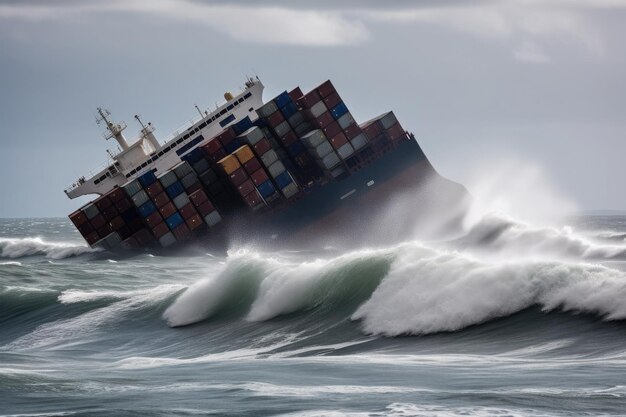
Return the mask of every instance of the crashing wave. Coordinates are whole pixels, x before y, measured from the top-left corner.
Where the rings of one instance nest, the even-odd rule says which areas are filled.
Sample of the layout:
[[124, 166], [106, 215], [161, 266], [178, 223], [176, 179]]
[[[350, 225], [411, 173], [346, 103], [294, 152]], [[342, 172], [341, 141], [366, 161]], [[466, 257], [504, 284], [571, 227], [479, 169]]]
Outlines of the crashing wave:
[[37, 237], [31, 237], [27, 238], [0, 238], [0, 258], [9, 258], [13, 259], [37, 255], [43, 255], [47, 258], [54, 259], [61, 259], [98, 251], [98, 249], [91, 248], [87, 246], [73, 243], [59, 242], [49, 242]]

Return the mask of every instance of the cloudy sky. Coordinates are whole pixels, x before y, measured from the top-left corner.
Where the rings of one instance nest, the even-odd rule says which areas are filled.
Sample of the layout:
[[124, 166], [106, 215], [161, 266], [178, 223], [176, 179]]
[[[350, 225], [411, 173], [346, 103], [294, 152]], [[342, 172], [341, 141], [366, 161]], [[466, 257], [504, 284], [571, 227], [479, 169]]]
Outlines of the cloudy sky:
[[320, 1], [80, 0], [0, 1], [0, 217], [29, 216], [63, 216], [85, 201], [69, 201], [61, 191], [78, 177], [105, 164], [107, 145], [93, 119], [97, 105], [109, 108], [116, 119], [128, 122], [127, 137], [139, 131], [131, 116], [138, 113], [157, 127], [157, 137], [163, 138], [195, 115], [194, 103], [205, 109], [222, 99], [223, 92], [242, 85], [247, 75], [258, 75], [266, 86], [266, 99], [298, 84], [306, 91], [330, 77], [359, 121], [393, 108], [405, 127], [413, 132], [440, 173], [461, 183], [478, 173], [497, 176], [494, 166], [510, 161], [536, 166], [546, 174], [535, 181], [549, 181], [582, 209], [626, 209], [626, 194], [622, 183], [626, 176], [626, 47], [626, 0], [610, 0], [378, 1], [370, 0]]

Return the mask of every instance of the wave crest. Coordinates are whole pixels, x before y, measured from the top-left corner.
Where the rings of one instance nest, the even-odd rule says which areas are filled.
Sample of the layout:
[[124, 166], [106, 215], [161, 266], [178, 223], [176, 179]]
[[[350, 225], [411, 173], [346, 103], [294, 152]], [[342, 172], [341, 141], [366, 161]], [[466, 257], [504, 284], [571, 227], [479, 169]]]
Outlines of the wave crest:
[[26, 238], [0, 238], [0, 258], [8, 258], [13, 259], [37, 255], [45, 255], [46, 258], [55, 259], [61, 259], [98, 251], [98, 249], [91, 248], [87, 246], [73, 243], [59, 242], [49, 242], [37, 237], [30, 237]]

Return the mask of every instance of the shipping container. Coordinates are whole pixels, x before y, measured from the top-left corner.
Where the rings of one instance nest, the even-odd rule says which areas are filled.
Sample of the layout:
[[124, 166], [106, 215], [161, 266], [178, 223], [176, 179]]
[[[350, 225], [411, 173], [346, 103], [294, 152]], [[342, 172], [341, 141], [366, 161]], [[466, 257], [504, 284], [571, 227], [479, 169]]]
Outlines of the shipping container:
[[191, 216], [187, 219], [185, 219], [186, 224], [190, 231], [193, 231], [197, 229], [204, 224], [204, 222], [199, 214], [196, 213]]
[[270, 166], [271, 165], [279, 159], [277, 154], [274, 150], [270, 149], [262, 155], [260, 157], [262, 164], [266, 167]]
[[143, 189], [141, 185], [137, 179], [135, 179], [123, 185], [122, 188], [124, 189], [128, 196], [132, 196]]
[[226, 150], [226, 145], [232, 142], [235, 138], [237, 136], [232, 128], [229, 127], [224, 130], [219, 134], [215, 137], [222, 145]]
[[238, 149], [234, 153], [240, 163], [240, 164], [244, 164], [249, 161], [255, 157], [253, 152], [251, 148], [247, 145], [243, 145]]
[[[196, 173], [200, 173], [204, 172], [208, 169], [210, 168], [210, 164], [208, 160], [203, 158], [196, 162], [192, 165], [193, 169]], [[176, 176], [179, 179], [183, 178], [177, 173]]]
[[284, 116], [280, 110], [277, 110], [277, 111], [273, 113], [269, 116], [267, 118], [268, 125], [274, 128], [286, 120]]
[[161, 237], [169, 232], [169, 229], [167, 225], [164, 221], [162, 221], [150, 229], [152, 230], [152, 232], [157, 239], [160, 239]]
[[165, 190], [159, 181], [156, 181], [151, 184], [145, 188], [146, 193], [147, 193], [150, 198], [153, 198]]
[[117, 210], [114, 206], [110, 206], [102, 211], [102, 213], [107, 221], [111, 221], [110, 220], [118, 215], [118, 211]]
[[189, 203], [182, 207], [181, 207], [179, 211], [184, 220], [188, 219], [193, 215], [197, 213], [197, 211], [193, 204], [190, 201]]
[[190, 200], [187, 194], [183, 192], [177, 196], [172, 200], [173, 203], [177, 209], [180, 209], [186, 205], [189, 204]]
[[242, 166], [241, 168], [239, 168], [229, 175], [230, 182], [235, 186], [238, 186], [244, 182], [248, 179], [248, 175]]
[[338, 119], [348, 113], [348, 110], [346, 106], [343, 102], [341, 102], [335, 106], [331, 109], [331, 113], [334, 119]]
[[299, 98], [303, 96], [303, 92], [301, 91], [300, 87], [296, 87], [288, 93], [289, 96], [293, 102], [296, 102]]
[[348, 142], [348, 140], [346, 136], [343, 132], [341, 132], [336, 135], [332, 137], [331, 136], [330, 142], [335, 150], [337, 150]]
[[272, 178], [274, 178], [282, 173], [286, 171], [286, 169], [284, 165], [281, 161], [276, 161], [271, 165], [267, 168], [269, 173]]
[[291, 117], [298, 112], [298, 110], [294, 102], [291, 101], [284, 106], [280, 108], [280, 111], [284, 117], [284, 118], [288, 120]]
[[104, 195], [99, 197], [93, 202], [100, 212], [104, 211], [104, 210], [112, 205], [112, 203], [108, 196]]
[[173, 232], [168, 232], [160, 238], [159, 239], [159, 244], [163, 247], [168, 247], [176, 243], [176, 239], [172, 233]]
[[108, 196], [113, 204], [117, 203], [119, 201], [126, 198], [126, 194], [124, 190], [117, 186], [115, 186], [112, 190], [107, 193]]
[[227, 175], [229, 175], [239, 168], [241, 166], [237, 158], [233, 155], [229, 155], [219, 161], [218, 162], [218, 163], [222, 168]]
[[319, 129], [322, 129], [334, 122], [334, 119], [330, 112], [325, 112], [318, 117], [312, 120], [311, 119], [311, 124], [315, 127]]
[[184, 193], [184, 189], [181, 183], [178, 180], [166, 188], [166, 192], [170, 199], [173, 199], [177, 196], [182, 193]]
[[224, 149], [227, 154], [231, 154], [237, 150], [237, 149], [243, 145], [239, 138], [234, 138], [232, 141], [225, 145], [224, 144]]
[[350, 140], [350, 142], [355, 150], [359, 150], [368, 145], [368, 142], [366, 137], [364, 133], [362, 133]]
[[186, 240], [189, 236], [190, 235], [190, 231], [186, 224], [184, 222], [172, 230], [172, 232], [178, 241], [182, 241]]
[[116, 208], [120, 213], [124, 212], [132, 207], [132, 203], [130, 199], [127, 197], [123, 198], [125, 199], [120, 200], [114, 204]]
[[248, 175], [250, 175], [254, 172], [261, 168], [261, 164], [258, 158], [254, 157], [248, 161], [243, 165], [244, 169]]
[[170, 229], [171, 230], [175, 229], [177, 227], [184, 222], [182, 216], [177, 212], [167, 217], [165, 221]]
[[191, 202], [197, 207], [208, 201], [208, 197], [204, 191], [203, 190], [199, 190], [189, 195]]
[[337, 149], [337, 154], [344, 160], [348, 159], [349, 157], [353, 155], [355, 151], [352, 145], [348, 142]]
[[288, 118], [288, 122], [291, 127], [295, 128], [304, 123], [305, 119], [302, 113], [298, 112], [297, 112]]
[[321, 160], [321, 164], [325, 170], [330, 170], [332, 169], [341, 163], [341, 161], [338, 155], [331, 148], [329, 153]]
[[[190, 173], [180, 179], [180, 181], [186, 191], [196, 183], [198, 182], [198, 177], [195, 172], [190, 172]], [[207, 171], [211, 169], [209, 167], [209, 169]]]
[[308, 111], [312, 118], [317, 118], [323, 114], [324, 113], [328, 111], [328, 109], [326, 106], [323, 101], [319, 101], [309, 108]]
[[243, 196], [247, 195], [255, 189], [253, 181], [249, 179], [237, 186], [237, 189], [240, 195]]
[[[190, 174], [194, 171], [190, 165], [190, 164], [184, 161], [183, 161], [174, 166], [172, 169], [179, 180]], [[200, 150], [199, 154], [201, 155], [202, 159], [203, 161], [204, 159], [204, 154]]]
[[329, 141], [325, 140], [317, 146], [313, 148], [310, 148], [309, 150], [313, 156], [317, 159], [321, 159], [325, 157], [330, 153], [334, 152], [333, 148]]
[[241, 141], [250, 145], [254, 145], [265, 137], [261, 129], [255, 126], [247, 130], [239, 136]]
[[301, 107], [307, 109], [314, 105], [315, 104], [321, 101], [321, 98], [317, 91], [313, 90], [300, 98], [297, 100], [297, 104]]
[[254, 150], [257, 155], [257, 156], [261, 156], [270, 150], [271, 150], [272, 146], [267, 138], [264, 138], [258, 142], [254, 145], [253, 146]]
[[[145, 220], [146, 224], [151, 228], [152, 228], [157, 225], [163, 221], [163, 219], [158, 211], [155, 210], [155, 211], [146, 217]], [[114, 229], [116, 228], [112, 225]]]
[[90, 222], [94, 229], [98, 229], [105, 225], [106, 224], [106, 220], [102, 214], [98, 214], [90, 220]]
[[297, 185], [294, 183], [292, 183], [285, 187], [286, 188], [281, 189], [281, 193], [285, 196], [284, 197], [288, 199], [296, 195], [299, 191]]
[[134, 205], [138, 207], [142, 205], [147, 201], [149, 200], [149, 198], [147, 194], [144, 190], [140, 190], [139, 192], [132, 196], [132, 200]]
[[161, 184], [164, 188], [166, 188], [175, 183], [178, 179], [175, 173], [175, 172], [170, 170], [165, 172], [158, 177], [158, 179]]
[[89, 220], [84, 212], [80, 210], [76, 210], [76, 211], [72, 213], [68, 216], [72, 222], [76, 227], [78, 227], [88, 222], [88, 220]]
[[393, 126], [399, 122], [392, 111], [389, 112], [381, 116], [379, 120], [381, 126], [384, 130], [388, 130], [389, 129]]
[[[271, 180], [267, 179], [267, 180], [257, 185], [257, 189], [260, 194], [264, 199], [268, 199], [270, 197], [274, 194], [275, 194], [276, 190]], [[264, 176], [267, 178], [267, 175]]]
[[348, 112], [343, 115], [337, 119], [338, 125], [339, 123], [340, 128], [345, 130], [347, 127], [355, 123], [356, 123], [354, 118], [352, 117], [351, 113]]
[[278, 110], [278, 107], [274, 101], [270, 101], [259, 108], [255, 110], [259, 117], [266, 118], [270, 116], [270, 115]]
[[146, 218], [157, 210], [157, 208], [153, 202], [148, 200], [145, 203], [138, 207], [138, 212], [141, 217], [145, 219]]
[[258, 187], [261, 184], [269, 179], [269, 178], [265, 170], [261, 168], [252, 174], [250, 177], [254, 184], [254, 185]]
[[159, 208], [163, 207], [166, 204], [171, 201], [167, 193], [163, 192], [153, 198], [155, 205]]
[[197, 210], [199, 214], [203, 217], [207, 215], [215, 210], [214, 206], [210, 200], [207, 200], [201, 204], [197, 206]]
[[163, 207], [159, 208], [160, 213], [163, 218], [167, 218], [176, 213], [176, 209], [175, 205], [171, 202], [166, 203]]
[[324, 133], [327, 138], [332, 138], [334, 137], [341, 132], [341, 130], [337, 122], [335, 121], [330, 124], [324, 128], [322, 129]]
[[274, 127], [274, 131], [277, 137], [282, 137], [288, 133], [291, 129], [287, 121], [284, 121], [278, 125]]
[[213, 183], [218, 180], [217, 174], [212, 170], [214, 169], [209, 169], [203, 173], [199, 174], [199, 178], [202, 183], [206, 185], [209, 185]]
[[[260, 207], [264, 205], [263, 201], [260, 195], [256, 189], [255, 189], [248, 194], [244, 196], [244, 199], [247, 205], [252, 208], [256, 208]], [[205, 217], [205, 219], [206, 220], [208, 225], [208, 222]]]
[[291, 130], [281, 138], [281, 142], [282, 142], [284, 146], [289, 146], [299, 140], [298, 139], [298, 138], [294, 131]]
[[289, 172], [285, 171], [279, 175], [275, 178], [275, 181], [277, 185], [281, 190], [287, 186], [291, 183], [294, 182]]
[[336, 90], [331, 81], [329, 80], [326, 81], [316, 88], [317, 91], [321, 97], [326, 97], [336, 91]]
[[142, 186], [144, 188], [155, 182], [157, 179], [155, 174], [153, 170], [146, 172], [140, 176], [139, 175], [138, 179]]
[[221, 217], [217, 210], [215, 210], [209, 214], [204, 217], [204, 220], [206, 224], [210, 227], [214, 227], [216, 225], [221, 221]]
[[248, 116], [245, 117], [231, 126], [236, 134], [239, 135], [244, 132], [251, 128], [254, 125]]
[[273, 101], [274, 101], [279, 108], [283, 107], [292, 101], [287, 91], [284, 91], [272, 100]]

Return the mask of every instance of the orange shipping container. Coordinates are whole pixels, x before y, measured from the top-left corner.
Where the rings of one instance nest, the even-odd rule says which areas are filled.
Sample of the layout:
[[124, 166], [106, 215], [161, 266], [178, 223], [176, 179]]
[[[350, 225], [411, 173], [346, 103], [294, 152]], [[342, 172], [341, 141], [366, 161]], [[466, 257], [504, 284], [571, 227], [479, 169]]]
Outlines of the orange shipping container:
[[238, 159], [233, 155], [229, 155], [219, 161], [218, 160], [218, 164], [223, 168], [227, 175], [229, 175], [238, 169], [241, 165]]
[[238, 160], [241, 164], [244, 164], [254, 158], [254, 154], [250, 147], [247, 145], [243, 145], [234, 152]]

